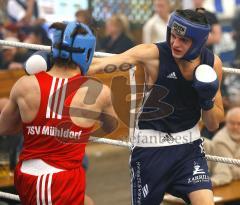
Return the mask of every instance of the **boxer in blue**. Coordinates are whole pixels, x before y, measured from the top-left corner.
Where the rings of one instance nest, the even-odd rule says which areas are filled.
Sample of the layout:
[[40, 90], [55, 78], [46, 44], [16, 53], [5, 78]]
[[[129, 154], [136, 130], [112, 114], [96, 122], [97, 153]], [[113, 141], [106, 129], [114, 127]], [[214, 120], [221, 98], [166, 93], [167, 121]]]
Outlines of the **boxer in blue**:
[[134, 136], [132, 140], [133, 145], [130, 164], [132, 176], [132, 205], [159, 205], [163, 199], [164, 193], [167, 192], [175, 196], [183, 198], [187, 202], [193, 205], [210, 205], [214, 204], [211, 182], [209, 178], [207, 165], [202, 146], [198, 124], [200, 117], [209, 130], [216, 130], [224, 117], [224, 113], [220, 88], [222, 77], [222, 64], [220, 59], [204, 46], [209, 35], [210, 27], [204, 15], [198, 12], [190, 10], [178, 10], [173, 12], [169, 21], [167, 31], [167, 38], [166, 42], [153, 44], [141, 44], [121, 54], [110, 57], [94, 59], [88, 74], [101, 73], [107, 65], [113, 64], [119, 67], [124, 63], [136, 64], [140, 64], [144, 67], [146, 88], [143, 103], [139, 112], [137, 118]]
[[89, 71], [99, 72], [108, 64], [120, 65], [123, 63], [140, 64], [144, 66], [146, 77], [146, 93], [142, 107], [138, 114], [138, 120], [136, 124], [133, 142], [133, 148], [130, 161], [132, 177], [132, 205], [159, 205], [163, 198], [165, 191], [173, 195], [182, 198], [187, 202], [193, 205], [214, 205], [213, 198], [206, 160], [204, 154], [198, 126], [198, 122], [202, 116], [203, 121], [209, 130], [215, 130], [219, 127], [219, 122], [223, 120], [224, 114], [221, 95], [219, 87], [222, 77], [222, 64], [220, 59], [205, 47], [205, 44], [210, 31], [210, 27], [204, 15], [200, 13], [190, 10], [178, 10], [172, 14], [168, 24], [167, 35], [167, 41], [162, 43], [152, 44], [145, 44], [139, 45], [119, 55], [106, 58], [95, 59]]

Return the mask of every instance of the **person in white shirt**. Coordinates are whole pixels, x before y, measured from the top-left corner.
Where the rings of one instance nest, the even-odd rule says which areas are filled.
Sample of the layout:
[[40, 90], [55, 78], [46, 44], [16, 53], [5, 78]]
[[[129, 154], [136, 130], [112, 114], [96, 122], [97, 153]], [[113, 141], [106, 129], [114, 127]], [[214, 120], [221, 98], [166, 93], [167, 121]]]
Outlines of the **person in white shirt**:
[[154, 0], [154, 7], [155, 13], [145, 24], [143, 28], [143, 43], [152, 43], [161, 42], [166, 40], [166, 35], [167, 25], [170, 13], [170, 4], [169, 0]]
[[[240, 159], [240, 107], [234, 107], [229, 110], [226, 115], [226, 124], [222, 129], [218, 131], [216, 135], [214, 136], [213, 141], [215, 153], [218, 156], [228, 157], [231, 158]], [[212, 169], [213, 176], [212, 174], [211, 179], [213, 186], [218, 186], [227, 184], [234, 180], [240, 180], [240, 167], [234, 166], [230, 166], [226, 164], [221, 163], [217, 163], [213, 170]]]

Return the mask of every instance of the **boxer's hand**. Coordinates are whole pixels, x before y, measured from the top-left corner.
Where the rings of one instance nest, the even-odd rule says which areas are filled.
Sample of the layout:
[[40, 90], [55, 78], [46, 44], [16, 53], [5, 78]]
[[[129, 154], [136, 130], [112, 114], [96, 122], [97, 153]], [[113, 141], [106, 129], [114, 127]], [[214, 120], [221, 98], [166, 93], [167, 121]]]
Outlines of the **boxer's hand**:
[[210, 110], [214, 105], [214, 98], [216, 94], [219, 87], [219, 83], [216, 72], [214, 70], [211, 66], [204, 64], [200, 65], [195, 69], [195, 70], [193, 78], [193, 87], [196, 91], [198, 94], [200, 107], [204, 110]]
[[51, 56], [50, 52], [44, 51], [38, 51], [28, 58], [29, 59], [25, 62], [24, 66], [26, 73], [30, 75], [39, 73], [39, 72], [43, 71], [47, 71], [52, 67], [52, 63]]

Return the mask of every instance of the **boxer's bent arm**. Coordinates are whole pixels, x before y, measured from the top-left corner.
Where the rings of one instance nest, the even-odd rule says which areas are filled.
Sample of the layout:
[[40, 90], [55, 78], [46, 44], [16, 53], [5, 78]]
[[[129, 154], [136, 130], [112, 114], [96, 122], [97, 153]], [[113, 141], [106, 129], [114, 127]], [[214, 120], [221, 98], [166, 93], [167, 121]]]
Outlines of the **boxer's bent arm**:
[[222, 99], [220, 91], [218, 91], [215, 98], [214, 106], [211, 110], [205, 111], [203, 109], [202, 114], [202, 118], [204, 123], [208, 129], [210, 131], [214, 131], [218, 129], [219, 125], [219, 123], [223, 121], [224, 119], [224, 110], [222, 104]]
[[14, 86], [11, 91], [9, 100], [3, 109], [0, 115], [0, 135], [10, 135], [15, 134], [20, 132], [22, 126], [20, 113], [16, 99], [16, 87]]
[[111, 133], [115, 131], [118, 127], [118, 119], [116, 114], [111, 104], [110, 104], [106, 106], [103, 111], [100, 117], [101, 121], [103, 122], [102, 126], [103, 132], [104, 130], [104, 134], [103, 136]]
[[[208, 130], [213, 131], [219, 128], [219, 123], [223, 121], [224, 119], [224, 111], [221, 93], [220, 88], [220, 86], [216, 94], [213, 108], [207, 111], [202, 111], [202, 118], [204, 123], [208, 129]], [[221, 85], [222, 77], [222, 63], [218, 56], [215, 56], [215, 59], [214, 68], [218, 76], [219, 84], [219, 85]]]
[[114, 55], [115, 56], [100, 58], [94, 58], [91, 65], [89, 70], [88, 73], [90, 75], [98, 73], [103, 73], [105, 72], [105, 68], [109, 65], [113, 65], [117, 67], [119, 69], [121, 65], [125, 63], [132, 64], [134, 65], [139, 64], [143, 65], [145, 69], [148, 73], [153, 68], [156, 63], [158, 66], [159, 58], [159, 52], [157, 46], [154, 44], [140, 44], [130, 49], [123, 53]]
[[102, 103], [102, 108], [101, 113], [99, 119], [101, 122], [101, 128], [103, 129], [99, 129], [93, 132], [92, 135], [95, 136], [99, 136], [103, 137], [111, 133], [118, 128], [118, 118], [116, 113], [113, 107], [111, 94], [111, 90], [105, 85], [104, 84], [103, 89], [100, 97], [101, 105]]
[[0, 101], [0, 114], [1, 112], [2, 111], [4, 107], [7, 103], [9, 100], [8, 98], [1, 98]]

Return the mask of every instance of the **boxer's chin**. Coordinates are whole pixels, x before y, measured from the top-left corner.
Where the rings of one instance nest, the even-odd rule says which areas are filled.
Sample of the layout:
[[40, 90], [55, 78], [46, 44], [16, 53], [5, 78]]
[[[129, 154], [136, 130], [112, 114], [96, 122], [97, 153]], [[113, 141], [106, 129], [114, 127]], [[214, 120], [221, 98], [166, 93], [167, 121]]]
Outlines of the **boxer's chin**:
[[172, 51], [172, 56], [177, 59], [179, 59], [183, 58], [183, 56], [182, 52], [177, 52], [173, 50]]

